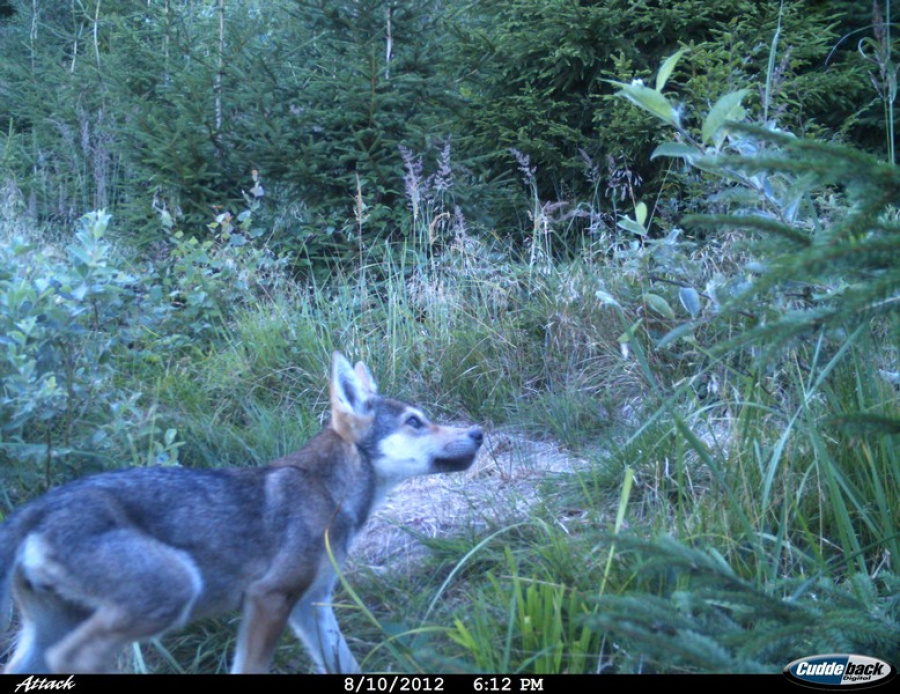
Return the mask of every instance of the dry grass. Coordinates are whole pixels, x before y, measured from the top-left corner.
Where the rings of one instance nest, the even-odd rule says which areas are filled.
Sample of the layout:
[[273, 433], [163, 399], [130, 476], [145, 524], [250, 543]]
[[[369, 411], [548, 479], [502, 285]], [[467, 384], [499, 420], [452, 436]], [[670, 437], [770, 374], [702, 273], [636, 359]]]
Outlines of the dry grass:
[[364, 563], [377, 572], [395, 571], [405, 566], [412, 566], [427, 550], [416, 536], [431, 537], [454, 534], [490, 521], [512, 522], [527, 517], [530, 508], [540, 500], [540, 487], [549, 473], [568, 473], [584, 467], [588, 464], [552, 442], [535, 440], [518, 433], [496, 432], [487, 434], [485, 443], [470, 471], [462, 474], [421, 477], [405, 482], [390, 495], [386, 502], [370, 520], [356, 541], [351, 563]]

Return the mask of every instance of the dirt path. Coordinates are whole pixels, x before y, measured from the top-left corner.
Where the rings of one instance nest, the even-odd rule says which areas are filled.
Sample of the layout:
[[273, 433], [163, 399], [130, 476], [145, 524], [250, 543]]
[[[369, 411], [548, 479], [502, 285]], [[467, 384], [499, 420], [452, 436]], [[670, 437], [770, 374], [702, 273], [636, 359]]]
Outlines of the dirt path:
[[500, 516], [511, 520], [526, 517], [529, 507], [539, 500], [539, 486], [546, 478], [547, 473], [571, 471], [585, 465], [585, 461], [572, 456], [552, 443], [535, 441], [518, 434], [495, 432], [487, 434], [484, 445], [471, 469], [461, 474], [434, 475], [406, 481], [393, 491], [385, 503], [372, 518], [356, 541], [350, 563], [363, 562], [378, 571], [414, 560], [426, 551], [420, 541], [403, 528], [430, 537], [453, 534], [481, 518], [494, 519]]

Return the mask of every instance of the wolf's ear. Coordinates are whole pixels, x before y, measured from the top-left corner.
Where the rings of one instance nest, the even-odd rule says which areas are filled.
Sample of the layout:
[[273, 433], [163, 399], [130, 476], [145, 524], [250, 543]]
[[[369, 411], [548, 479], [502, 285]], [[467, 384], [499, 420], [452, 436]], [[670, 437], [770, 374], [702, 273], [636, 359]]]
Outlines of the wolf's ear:
[[372, 424], [374, 417], [372, 398], [375, 393], [374, 381], [365, 366], [353, 368], [343, 355], [334, 351], [332, 362], [332, 376], [330, 386], [332, 413], [331, 426], [345, 440], [351, 443], [359, 442]]
[[358, 361], [355, 367], [354, 371], [363, 387], [371, 396], [377, 394], [377, 385], [370, 371], [362, 361]]

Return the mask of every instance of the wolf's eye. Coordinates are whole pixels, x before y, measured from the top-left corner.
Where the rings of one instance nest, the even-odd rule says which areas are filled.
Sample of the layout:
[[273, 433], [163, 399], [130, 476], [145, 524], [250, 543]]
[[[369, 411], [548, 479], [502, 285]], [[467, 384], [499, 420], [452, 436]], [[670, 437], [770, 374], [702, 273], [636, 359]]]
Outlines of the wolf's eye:
[[424, 425], [422, 421], [418, 416], [414, 415], [409, 415], [405, 421], [406, 425], [414, 429], [421, 429]]

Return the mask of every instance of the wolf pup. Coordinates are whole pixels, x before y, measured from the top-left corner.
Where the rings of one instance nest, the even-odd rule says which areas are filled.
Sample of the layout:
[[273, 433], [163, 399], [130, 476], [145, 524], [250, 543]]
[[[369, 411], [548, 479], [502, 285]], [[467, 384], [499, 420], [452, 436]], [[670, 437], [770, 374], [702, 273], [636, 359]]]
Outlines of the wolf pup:
[[466, 470], [472, 463], [483, 440], [482, 429], [438, 426], [414, 406], [378, 395], [375, 381], [363, 362], [353, 367], [336, 351], [331, 364], [331, 422], [302, 449], [265, 467], [207, 470], [176, 468], [142, 468], [96, 475], [56, 489], [16, 511], [0, 529], [0, 615], [8, 619], [10, 594], [19, 611], [22, 627], [6, 673], [69, 673], [114, 671], [117, 653], [130, 642], [147, 639], [198, 618], [241, 608], [242, 615], [232, 673], [267, 672], [283, 628], [289, 623], [322, 672], [358, 672], [360, 668], [342, 636], [330, 603], [337, 578], [329, 550], [340, 567], [353, 540], [373, 510], [395, 484], [410, 476]]

